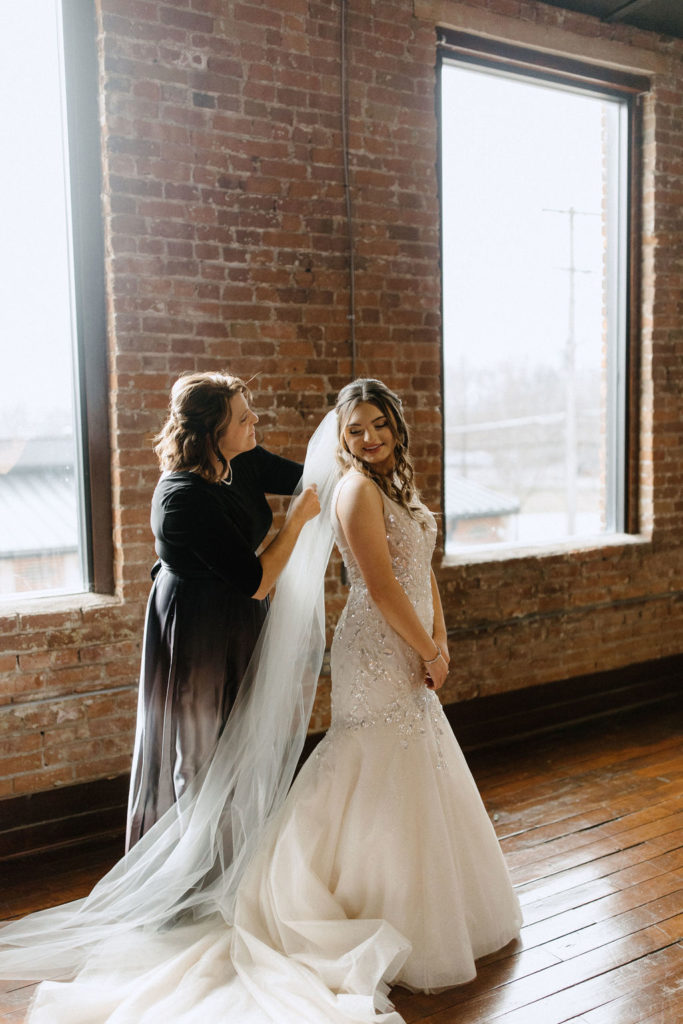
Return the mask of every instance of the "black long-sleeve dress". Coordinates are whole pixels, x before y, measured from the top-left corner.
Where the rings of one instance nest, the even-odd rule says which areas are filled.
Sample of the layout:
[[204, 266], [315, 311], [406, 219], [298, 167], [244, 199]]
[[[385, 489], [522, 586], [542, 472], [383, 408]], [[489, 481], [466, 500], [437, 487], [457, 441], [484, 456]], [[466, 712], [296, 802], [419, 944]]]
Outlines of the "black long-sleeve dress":
[[132, 846], [180, 796], [207, 758], [211, 756], [230, 711], [265, 617], [269, 601], [252, 599], [262, 579], [261, 563], [255, 553], [272, 525], [272, 512], [264, 494], [291, 494], [301, 476], [302, 466], [258, 447], [231, 460], [232, 483], [209, 483], [194, 472], [163, 473], [153, 495], [151, 521], [159, 560], [153, 570], [154, 581], [147, 608], [143, 646], [137, 724], [129, 800], [126, 846]]

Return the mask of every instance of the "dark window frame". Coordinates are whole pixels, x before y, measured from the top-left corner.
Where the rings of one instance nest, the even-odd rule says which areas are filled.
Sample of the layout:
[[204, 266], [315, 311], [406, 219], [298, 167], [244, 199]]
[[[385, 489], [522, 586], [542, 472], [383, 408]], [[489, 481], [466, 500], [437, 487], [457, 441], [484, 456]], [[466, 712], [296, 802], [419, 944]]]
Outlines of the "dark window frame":
[[61, 0], [73, 259], [75, 318], [75, 342], [77, 353], [77, 416], [80, 422], [82, 511], [85, 537], [85, 585], [91, 591], [107, 594], [114, 592], [108, 389], [107, 342], [102, 202], [101, 141], [99, 119], [99, 72], [97, 52], [97, 26], [94, 6], [78, 0]]
[[[642, 200], [642, 96], [652, 88], [648, 77], [454, 30], [437, 28], [437, 79], [436, 108], [439, 127], [438, 175], [440, 208], [442, 206], [441, 105], [440, 87], [442, 63], [450, 60], [581, 90], [613, 96], [626, 101], [628, 110], [628, 194], [626, 206], [627, 272], [626, 297], [623, 465], [623, 533], [636, 535], [640, 530], [640, 373], [642, 230], [641, 206]], [[445, 409], [444, 381], [445, 375], [442, 338], [441, 357], [442, 409]], [[445, 504], [445, 458], [442, 463], [442, 500]], [[442, 446], [446, 451], [445, 416], [442, 421]], [[441, 235], [441, 263], [443, 267], [443, 239]], [[443, 326], [444, 321], [442, 296], [441, 321]]]

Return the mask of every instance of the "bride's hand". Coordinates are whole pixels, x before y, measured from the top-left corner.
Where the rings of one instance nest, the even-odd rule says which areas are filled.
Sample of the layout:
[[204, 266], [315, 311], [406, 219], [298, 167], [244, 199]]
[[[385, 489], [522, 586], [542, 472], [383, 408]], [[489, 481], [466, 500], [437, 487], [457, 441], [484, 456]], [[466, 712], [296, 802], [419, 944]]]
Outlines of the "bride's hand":
[[425, 683], [427, 687], [436, 691], [441, 688], [445, 681], [448, 674], [448, 664], [442, 653], [436, 661], [426, 667], [426, 674]]
[[435, 636], [432, 638], [441, 651], [444, 659], [447, 665], [450, 666], [450, 654], [448, 648], [447, 636], [443, 635]]

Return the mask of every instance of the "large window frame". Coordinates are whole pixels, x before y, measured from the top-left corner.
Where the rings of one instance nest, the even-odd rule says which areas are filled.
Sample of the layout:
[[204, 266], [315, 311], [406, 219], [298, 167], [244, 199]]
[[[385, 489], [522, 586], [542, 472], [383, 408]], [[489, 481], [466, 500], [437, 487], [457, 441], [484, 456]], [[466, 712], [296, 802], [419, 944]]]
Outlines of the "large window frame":
[[[439, 29], [437, 55], [437, 111], [441, 111], [440, 85], [444, 63], [453, 63], [501, 73], [524, 80], [533, 80], [617, 98], [625, 102], [627, 113], [628, 163], [624, 230], [627, 249], [623, 271], [626, 293], [624, 306], [626, 322], [624, 326], [623, 378], [618, 385], [623, 391], [623, 414], [621, 456], [611, 467], [621, 506], [617, 520], [615, 533], [603, 535], [606, 545], [616, 536], [639, 533], [639, 433], [640, 367], [638, 339], [640, 334], [641, 198], [642, 134], [640, 97], [651, 88], [648, 77], [588, 64], [578, 60], [529, 49], [450, 29]], [[482, 557], [520, 557], [520, 545], [500, 544], [493, 555], [490, 548]], [[441, 206], [443, 206], [443, 169], [442, 150], [443, 128], [439, 113], [439, 139], [438, 172]], [[481, 560], [482, 549], [473, 548], [471, 553], [463, 550], [456, 555], [446, 555], [447, 561]], [[442, 407], [445, 411], [445, 374], [444, 345], [442, 340]], [[581, 537], [558, 542], [561, 546], [582, 547]], [[446, 461], [444, 457], [442, 469], [442, 492], [445, 506], [446, 484]], [[446, 420], [443, 416], [443, 450], [446, 451]], [[442, 324], [444, 324], [443, 293], [442, 287]], [[442, 266], [444, 241], [442, 232]]]
[[[62, 112], [59, 127], [63, 134], [63, 184], [65, 231], [63, 238], [67, 295], [56, 319], [63, 318], [65, 308], [70, 312], [69, 363], [63, 363], [64, 373], [71, 378], [71, 421], [74, 433], [69, 438], [68, 465], [55, 462], [60, 482], [75, 483], [75, 525], [78, 538], [79, 581], [63, 579], [69, 574], [63, 562], [50, 563], [49, 555], [72, 554], [70, 525], [68, 550], [36, 549], [14, 559], [21, 564], [20, 572], [27, 580], [33, 559], [38, 563], [47, 556], [37, 575], [35, 589], [18, 589], [0, 594], [0, 615], [38, 609], [55, 600], [79, 605], [87, 593], [112, 595], [114, 591], [110, 441], [109, 437], [108, 378], [104, 240], [102, 198], [102, 154], [99, 105], [101, 92], [98, 53], [98, 29], [95, 5], [79, 0], [56, 0], [49, 13], [55, 33], [55, 48], [48, 64], [52, 73], [52, 55], [60, 72], [59, 101]], [[41, 437], [28, 455], [27, 467], [36, 455], [42, 459]], [[28, 522], [35, 526], [35, 508], [29, 509]], [[50, 570], [54, 569], [55, 587], [50, 586]], [[66, 490], [62, 488], [60, 515]], [[66, 454], [59, 448], [58, 455], [63, 460]], [[64, 545], [64, 529], [58, 539]]]
[[91, 592], [110, 594], [114, 592], [108, 389], [107, 342], [102, 195], [102, 169], [99, 106], [100, 91], [95, 7], [80, 0], [61, 0], [63, 61], [70, 191], [74, 319], [76, 355], [76, 416], [80, 429], [80, 509], [85, 588]]

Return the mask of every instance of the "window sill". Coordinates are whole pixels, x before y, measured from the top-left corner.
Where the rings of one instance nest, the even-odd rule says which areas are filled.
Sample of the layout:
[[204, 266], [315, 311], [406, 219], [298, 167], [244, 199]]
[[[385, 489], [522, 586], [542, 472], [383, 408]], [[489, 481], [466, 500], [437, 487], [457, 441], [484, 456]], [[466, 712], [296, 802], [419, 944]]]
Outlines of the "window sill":
[[578, 555], [599, 550], [612, 550], [620, 548], [644, 545], [650, 542], [650, 538], [642, 534], [633, 534], [615, 533], [615, 534], [576, 538], [543, 545], [490, 545], [472, 548], [457, 554], [445, 554], [440, 564], [444, 568], [467, 565], [545, 557], [549, 558], [566, 555]]
[[80, 593], [63, 594], [21, 598], [16, 595], [9, 598], [0, 598], [0, 618], [10, 618], [21, 615], [23, 617], [31, 615], [70, 613], [104, 607], [114, 607], [120, 605], [121, 601], [119, 597], [112, 595], [84, 592]]

